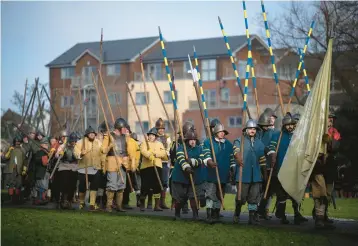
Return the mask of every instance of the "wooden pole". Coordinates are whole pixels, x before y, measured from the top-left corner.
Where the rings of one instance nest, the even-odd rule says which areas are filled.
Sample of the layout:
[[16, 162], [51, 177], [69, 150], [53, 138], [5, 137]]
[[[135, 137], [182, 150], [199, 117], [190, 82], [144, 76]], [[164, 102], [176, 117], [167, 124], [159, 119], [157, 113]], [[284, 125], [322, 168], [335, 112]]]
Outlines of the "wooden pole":
[[24, 93], [23, 103], [22, 108], [22, 113], [21, 115], [23, 118], [25, 106], [26, 102], [26, 98], [27, 88], [28, 79], [26, 79]]
[[144, 89], [146, 104], [148, 116], [148, 124], [150, 129], [152, 128], [151, 119], [150, 111], [149, 106], [148, 98], [147, 95], [146, 82], [144, 72], [144, 68], [143, 63], [142, 56], [140, 53], [140, 64], [141, 68], [142, 80], [144, 85]]
[[115, 156], [116, 163], [119, 169], [118, 172], [120, 176], [122, 182], [124, 183], [124, 179], [122, 174], [121, 171], [120, 166], [118, 162], [118, 158], [117, 147], [118, 149], [116, 142], [111, 139], [111, 136], [109, 131], [110, 127], [109, 129], [107, 118], [105, 113], [104, 110], [102, 102], [97, 85], [93, 72], [91, 72], [92, 77], [95, 89], [96, 89], [98, 99], [100, 107], [101, 107], [104, 117], [104, 119], [108, 133], [109, 138], [115, 145], [115, 147], [113, 149]]
[[[150, 147], [149, 146], [148, 140], [145, 135], [146, 135], [143, 127], [142, 122], [139, 115], [138, 111], [136, 107], [135, 102], [129, 87], [128, 82], [126, 82], [127, 88], [127, 90], [129, 94], [134, 108], [140, 125], [142, 132], [148, 151]], [[158, 182], [160, 186], [161, 190], [163, 190], [163, 188], [161, 180], [157, 169], [155, 164], [153, 162], [153, 166], [157, 177]]]

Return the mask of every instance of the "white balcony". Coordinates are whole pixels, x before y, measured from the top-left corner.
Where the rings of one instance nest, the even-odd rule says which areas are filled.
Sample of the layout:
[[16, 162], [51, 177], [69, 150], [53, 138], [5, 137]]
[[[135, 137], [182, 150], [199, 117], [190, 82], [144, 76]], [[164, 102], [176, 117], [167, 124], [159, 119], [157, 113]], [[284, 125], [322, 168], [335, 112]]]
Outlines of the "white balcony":
[[[71, 82], [71, 87], [74, 88], [79, 88], [83, 89], [84, 87], [88, 88], [94, 86], [92, 76], [83, 76], [79, 75], [81, 76], [76, 76], [72, 77]], [[98, 75], [95, 75], [95, 79], [97, 83], [98, 81]]]
[[[174, 81], [177, 80], [190, 79], [192, 78], [191, 74], [187, 73], [187, 71], [184, 71], [182, 67], [178, 68], [179, 69], [174, 68]], [[168, 79], [166, 69], [162, 68], [164, 69], [162, 69], [158, 71], [152, 71], [152, 75], [155, 81], [167, 81]], [[135, 72], [134, 75], [134, 82], [137, 82], [142, 81], [142, 73], [140, 72]], [[151, 81], [151, 78], [149, 73], [148, 70], [144, 70], [145, 80], [147, 81]]]

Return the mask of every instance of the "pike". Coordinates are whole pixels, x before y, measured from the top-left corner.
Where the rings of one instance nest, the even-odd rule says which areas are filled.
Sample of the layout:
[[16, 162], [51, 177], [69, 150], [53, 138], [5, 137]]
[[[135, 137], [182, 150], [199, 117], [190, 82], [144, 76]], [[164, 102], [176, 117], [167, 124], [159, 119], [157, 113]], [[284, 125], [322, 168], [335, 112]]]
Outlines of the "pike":
[[[115, 123], [114, 115], [113, 114], [107, 93], [106, 89], [104, 85], [104, 82], [102, 78], [101, 72], [102, 71], [98, 70], [99, 71], [99, 75], [103, 90], [104, 90], [105, 95], [108, 106], [111, 116], [113, 124]], [[97, 87], [96, 85], [98, 96], [104, 117], [105, 118], [106, 126], [109, 132], [108, 124], [104, 109], [102, 105], [102, 103], [100, 97], [99, 91]], [[129, 184], [130, 184], [131, 192], [133, 192], [134, 191], [132, 183], [131, 178], [128, 172], [126, 172]], [[121, 172], [119, 172], [121, 176], [123, 183], [124, 181]], [[109, 138], [112, 142], [113, 141], [110, 135], [109, 133]], [[117, 164], [118, 166], [117, 156], [116, 159]]]
[[30, 114], [28, 119], [28, 123], [31, 124], [32, 124], [31, 120], [32, 120], [33, 113], [33, 109], [35, 101], [36, 94], [37, 92], [38, 82], [38, 78], [36, 78], [35, 81], [34, 93], [34, 97], [31, 105]]
[[[179, 129], [180, 135], [183, 141], [183, 145], [184, 153], [186, 160], [188, 157], [188, 155], [186, 147], [184, 140], [183, 130], [181, 124], [179, 116], [175, 93], [173, 90], [173, 85], [171, 80], [171, 76], [168, 64], [165, 47], [164, 48], [164, 43], [160, 27], [158, 27], [161, 46], [164, 62], [168, 79], [169, 85], [171, 92], [172, 96], [172, 100], [174, 108], [174, 111], [178, 125]], [[191, 185], [193, 190], [196, 205], [199, 210], [199, 206], [200, 208], [198, 201], [195, 187], [192, 174], [190, 172], [189, 176]]]
[[[173, 106], [174, 122], [174, 135], [176, 151], [178, 149], [178, 145], [177, 126], [176, 122], [177, 122], [175, 113], [174, 104]], [[176, 90], [174, 80], [175, 80], [174, 73], [173, 63], [172, 60], [170, 64], [171, 68], [171, 75], [173, 86], [173, 90], [175, 94]]]
[[[126, 82], [127, 90], [129, 94], [138, 119], [142, 132], [142, 133], [144, 137], [147, 148], [149, 150], [150, 147], [149, 146], [148, 140], [145, 135], [145, 132], [143, 127], [142, 122], [137, 109], [136, 106], [135, 102], [128, 84], [128, 82]], [[161, 180], [157, 169], [155, 164], [153, 162], [154, 171], [155, 171], [158, 182], [162, 192], [163, 188]]]
[[55, 111], [53, 106], [51, 102], [51, 100], [49, 96], [45, 87], [43, 85], [43, 91], [44, 91], [46, 96], [48, 100], [53, 113], [55, 116], [58, 123], [60, 129], [64, 128], [63, 127], [60, 122], [59, 118], [56, 113], [56, 111]]
[[300, 60], [302, 60], [302, 68], [304, 76], [306, 86], [307, 90], [307, 95], [311, 94], [310, 93], [310, 89], [309, 80], [307, 75], [307, 71], [306, 71], [302, 55], [302, 52], [300, 48], [298, 50], [300, 56]]
[[255, 73], [253, 61], [252, 56], [252, 48], [250, 36], [248, 26], [248, 22], [247, 15], [246, 4], [244, 0], [243, 3], [243, 8], [245, 24], [247, 41], [248, 45], [248, 63], [250, 64], [252, 76], [252, 80], [254, 91], [256, 106], [258, 118], [260, 115], [260, 110], [258, 98], [257, 90]]
[[151, 121], [151, 117], [150, 112], [148, 99], [147, 95], [146, 84], [144, 72], [143, 59], [142, 54], [140, 54], [140, 61], [141, 71], [142, 79], [144, 87], [144, 92], [145, 96], [146, 104], [147, 109], [148, 117], [149, 128], [152, 128]]
[[[232, 53], [230, 46], [228, 42], [228, 39], [224, 30], [224, 29], [223, 25], [219, 16], [218, 15], [218, 19], [221, 30], [224, 40], [225, 44], [227, 48], [227, 51], [231, 61], [234, 72], [237, 81], [238, 87], [239, 85], [240, 90], [243, 100], [245, 100], [244, 96], [244, 92], [241, 84], [239, 75], [237, 69]], [[247, 113], [249, 117], [249, 119], [253, 119], [252, 118], [248, 107], [247, 109]]]
[[24, 93], [23, 103], [22, 108], [22, 113], [21, 115], [23, 118], [25, 106], [26, 102], [26, 98], [27, 88], [28, 79], [26, 79]]
[[23, 123], [24, 123], [26, 118], [31, 105], [32, 105], [32, 101], [34, 100], [34, 94], [35, 90], [33, 90], [31, 95], [30, 100], [26, 109], [25, 113], [22, 118], [20, 125], [20, 129], [22, 127]]
[[[191, 70], [193, 82], [195, 83], [199, 82], [199, 86], [201, 95], [202, 109], [200, 106], [199, 108], [204, 111], [200, 114], [204, 115], [205, 119], [204, 126], [206, 130], [206, 135], [209, 140], [214, 162], [217, 163], [215, 151], [212, 139], [212, 135], [211, 135], [209, 118], [208, 111], [206, 106], [206, 102], [204, 92], [202, 86], [203, 86], [200, 73], [197, 55], [195, 47], [193, 47], [194, 51], [195, 69], [196, 70], [193, 69], [190, 57], [189, 55], [189, 62]], [[223, 209], [225, 209], [223, 194], [223, 192], [221, 186], [222, 185], [218, 185], [220, 195], [220, 197]], [[218, 170], [218, 166], [215, 169], [218, 184], [221, 184], [220, 178]], [[200, 104], [200, 100], [198, 100], [199, 105]]]
[[[60, 161], [63, 157], [63, 155], [60, 155], [56, 162], [56, 163], [53, 170], [52, 171], [49, 179], [51, 180], [60, 162]], [[67, 148], [67, 145], [68, 137], [65, 137], [65, 139], [64, 143], [63, 143], [65, 147], [63, 151], [64, 152], [66, 152]], [[88, 188], [88, 183], [86, 183], [86, 188]], [[88, 176], [87, 179], [88, 181]]]

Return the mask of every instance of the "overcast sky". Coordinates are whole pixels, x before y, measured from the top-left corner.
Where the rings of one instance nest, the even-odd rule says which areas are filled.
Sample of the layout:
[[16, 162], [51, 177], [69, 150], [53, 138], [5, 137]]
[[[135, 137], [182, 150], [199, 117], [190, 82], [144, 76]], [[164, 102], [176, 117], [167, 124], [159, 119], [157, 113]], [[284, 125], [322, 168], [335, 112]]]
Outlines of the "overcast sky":
[[[78, 42], [99, 41], [101, 27], [104, 31], [104, 40], [111, 40], [159, 35], [157, 27], [161, 26], [164, 38], [169, 41], [222, 36], [216, 16], [221, 17], [227, 35], [241, 35], [245, 33], [242, 2], [210, 2], [172, 1], [164, 2], [160, 1], [152, 2], [77, 2], [1, 2], [1, 109], [13, 108], [10, 101], [15, 90], [23, 92], [26, 78], [33, 84], [35, 77], [40, 77], [40, 83], [47, 83], [49, 79], [49, 70], [44, 66]], [[264, 27], [263, 20], [258, 26], [255, 20], [261, 14], [260, 1], [246, 3], [249, 20], [249, 27], [250, 33], [262, 34]], [[283, 6], [287, 6], [287, 2], [278, 2], [266, 1], [265, 5], [269, 18], [284, 11]]]

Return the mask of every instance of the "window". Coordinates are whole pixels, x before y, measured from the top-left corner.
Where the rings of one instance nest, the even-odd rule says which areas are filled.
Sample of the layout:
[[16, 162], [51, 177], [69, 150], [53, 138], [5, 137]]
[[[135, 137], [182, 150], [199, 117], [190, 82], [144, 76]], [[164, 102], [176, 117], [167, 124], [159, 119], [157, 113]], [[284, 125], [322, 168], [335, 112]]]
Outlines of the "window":
[[72, 78], [75, 74], [75, 72], [74, 67], [68, 67], [66, 68], [62, 68], [61, 71], [61, 79], [68, 79]]
[[[187, 72], [191, 70], [189, 61], [184, 61], [183, 64], [183, 69], [184, 75], [189, 73]], [[195, 68], [194, 66], [193, 68]]]
[[216, 60], [214, 59], [210, 59], [212, 60], [202, 60], [201, 68], [202, 66], [201, 76], [203, 81], [215, 81], [216, 79]]
[[246, 68], [247, 62], [245, 61], [240, 60], [239, 62], [238, 60], [238, 72], [241, 79], [245, 79], [246, 75]]
[[139, 105], [145, 105], [146, 103], [146, 97], [148, 101], [148, 105], [149, 103], [149, 94], [147, 91], [147, 98], [144, 93], [145, 92], [137, 92], [136, 95], [136, 104]]
[[94, 75], [97, 75], [97, 67], [93, 66], [87, 66], [82, 68], [82, 73], [85, 78], [90, 78], [91, 82], [92, 83], [93, 83], [92, 80], [92, 71]]
[[161, 80], [163, 78], [162, 73], [162, 64], [160, 63], [156, 63], [154, 64], [148, 64], [147, 66], [147, 70], [148, 74], [147, 75], [149, 79], [150, 77], [150, 73], [151, 73], [154, 79], [157, 80]]
[[205, 98], [207, 105], [208, 108], [212, 108], [216, 107], [216, 90], [204, 90]]
[[120, 104], [121, 100], [120, 95], [119, 93], [108, 93], [108, 98], [111, 105], [115, 105]]
[[[171, 91], [164, 91], [164, 96], [163, 100], [165, 104], [171, 104], [172, 102], [172, 96]], [[178, 102], [178, 91], [175, 91], [175, 96], [177, 104]]]
[[233, 128], [238, 128], [242, 126], [242, 120], [241, 116], [232, 116], [228, 117], [228, 127]]
[[[137, 122], [139, 121], [135, 122], [135, 131], [137, 134], [142, 133], [142, 130], [139, 122]], [[142, 121], [144, 131], [145, 135], [149, 130], [149, 125], [148, 121]]]
[[230, 93], [230, 89], [228, 88], [222, 88], [220, 91], [221, 102], [222, 101], [229, 101]]
[[120, 64], [110, 64], [112, 65], [107, 65], [107, 76], [116, 76], [120, 75], [120, 71], [121, 69]]
[[67, 108], [72, 106], [73, 104], [74, 106], [74, 97], [72, 96], [62, 96], [61, 99], [61, 108]]

